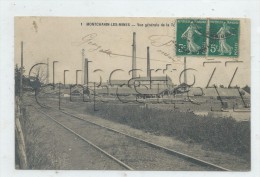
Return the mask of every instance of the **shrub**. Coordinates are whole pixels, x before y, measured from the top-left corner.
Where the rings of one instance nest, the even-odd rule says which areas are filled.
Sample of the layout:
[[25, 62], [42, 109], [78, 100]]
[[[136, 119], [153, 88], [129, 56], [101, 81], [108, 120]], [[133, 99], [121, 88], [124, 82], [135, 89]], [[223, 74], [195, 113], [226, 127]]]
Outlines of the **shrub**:
[[202, 116], [196, 115], [192, 112], [183, 112], [172, 110], [151, 109], [134, 104], [115, 104], [97, 103], [98, 112], [93, 110], [93, 106], [89, 103], [86, 109], [86, 113], [96, 115], [120, 123], [129, 125], [132, 127], [153, 133], [176, 137], [181, 140], [186, 141], [188, 140], [197, 143], [201, 143], [205, 147], [238, 155], [241, 155], [250, 153], [250, 122], [238, 122], [231, 117], [216, 118], [212, 116]]

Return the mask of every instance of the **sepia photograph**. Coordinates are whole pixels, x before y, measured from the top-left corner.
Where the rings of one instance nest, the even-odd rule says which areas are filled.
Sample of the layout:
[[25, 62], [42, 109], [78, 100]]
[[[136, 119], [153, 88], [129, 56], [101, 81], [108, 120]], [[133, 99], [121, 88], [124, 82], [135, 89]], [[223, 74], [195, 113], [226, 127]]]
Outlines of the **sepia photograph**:
[[260, 0], [173, 0], [169, 1], [147, 0], [80, 0], [76, 1], [60, 0], [49, 1], [41, 0], [0, 0], [0, 164], [0, 177], [156, 177], [244, 177], [260, 177], [260, 121], [259, 116], [260, 98], [260, 30]]
[[28, 17], [18, 16], [14, 18], [15, 98], [15, 169], [52, 170], [127, 170], [150, 171], [251, 171], [251, 157], [250, 124], [251, 120], [250, 37], [250, 18], [176, 18], [100, 17]]

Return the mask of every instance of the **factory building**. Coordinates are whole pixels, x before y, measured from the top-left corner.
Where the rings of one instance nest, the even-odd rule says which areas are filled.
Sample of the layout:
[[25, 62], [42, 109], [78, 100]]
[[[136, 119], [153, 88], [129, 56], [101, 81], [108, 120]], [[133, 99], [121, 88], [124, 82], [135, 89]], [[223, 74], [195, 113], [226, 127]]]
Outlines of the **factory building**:
[[[171, 78], [166, 75], [164, 76], [151, 76], [150, 61], [150, 54], [149, 47], [147, 47], [147, 67], [146, 69], [147, 73], [145, 77], [137, 77], [137, 71], [136, 50], [136, 34], [134, 31], [133, 35], [132, 52], [132, 68], [131, 72], [132, 74], [130, 79], [128, 80], [111, 80], [107, 82], [105, 87], [100, 88], [96, 90], [96, 93], [100, 94], [119, 95], [123, 95], [127, 96], [130, 95], [138, 95], [141, 97], [158, 97], [169, 93], [173, 85], [172, 80]], [[87, 70], [85, 70], [85, 77], [87, 74]]]
[[151, 76], [150, 59], [150, 49], [151, 48], [147, 47], [147, 64], [146, 73], [147, 73], [145, 77], [137, 77], [137, 70], [136, 51], [136, 34], [134, 31], [133, 35], [132, 54], [132, 75], [131, 79], [127, 80], [113, 80], [109, 81], [108, 85], [111, 87], [129, 86], [131, 90], [135, 85], [135, 87], [137, 86], [141, 87], [144, 86], [146, 90], [144, 93], [144, 94], [150, 92], [149, 94], [155, 94], [159, 91], [155, 91], [158, 89], [158, 84], [160, 88], [161, 89], [165, 89], [173, 85], [172, 82], [171, 78], [166, 75], [167, 76]]

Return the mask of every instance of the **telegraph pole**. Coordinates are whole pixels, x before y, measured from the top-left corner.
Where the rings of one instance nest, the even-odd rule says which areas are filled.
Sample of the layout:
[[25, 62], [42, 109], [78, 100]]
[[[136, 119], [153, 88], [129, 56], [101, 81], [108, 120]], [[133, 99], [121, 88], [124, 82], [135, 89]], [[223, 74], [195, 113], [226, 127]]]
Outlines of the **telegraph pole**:
[[59, 83], [59, 110], [61, 110], [61, 106], [60, 108], [61, 102], [61, 86], [60, 88], [61, 83]]
[[53, 61], [53, 91], [55, 87], [55, 63], [59, 62], [57, 61]]
[[78, 72], [83, 70], [76, 70], [76, 85], [78, 85]]
[[46, 83], [49, 84], [49, 58], [47, 58], [47, 78]]
[[[82, 69], [84, 72], [85, 62], [85, 49], [83, 48], [81, 52], [82, 58]], [[81, 78], [81, 82], [84, 83], [85, 82], [84, 79], [85, 81], [85, 76]]]
[[20, 76], [20, 98], [22, 102], [23, 90], [23, 41], [21, 41], [21, 61]]
[[64, 70], [64, 87], [66, 87], [65, 84], [65, 73], [70, 70]]
[[136, 78], [136, 34], [134, 31], [133, 36], [132, 52], [132, 78]]
[[88, 58], [85, 58], [84, 73], [84, 85], [85, 83], [88, 87], [89, 81], [89, 63], [93, 61], [89, 61]]

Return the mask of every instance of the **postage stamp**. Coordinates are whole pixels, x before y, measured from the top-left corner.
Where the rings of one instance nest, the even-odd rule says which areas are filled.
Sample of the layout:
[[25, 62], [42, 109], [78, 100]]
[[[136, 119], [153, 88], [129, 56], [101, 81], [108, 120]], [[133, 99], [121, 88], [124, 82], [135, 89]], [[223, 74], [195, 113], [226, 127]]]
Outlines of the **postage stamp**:
[[205, 19], [201, 20], [195, 19], [180, 19], [178, 20], [177, 21], [177, 25], [176, 36], [177, 42], [176, 51], [176, 55], [189, 55], [202, 56], [206, 55], [206, 26], [207, 22]]
[[211, 56], [221, 56], [238, 57], [239, 53], [239, 38], [240, 24], [238, 20], [209, 20], [209, 46], [208, 55]]

